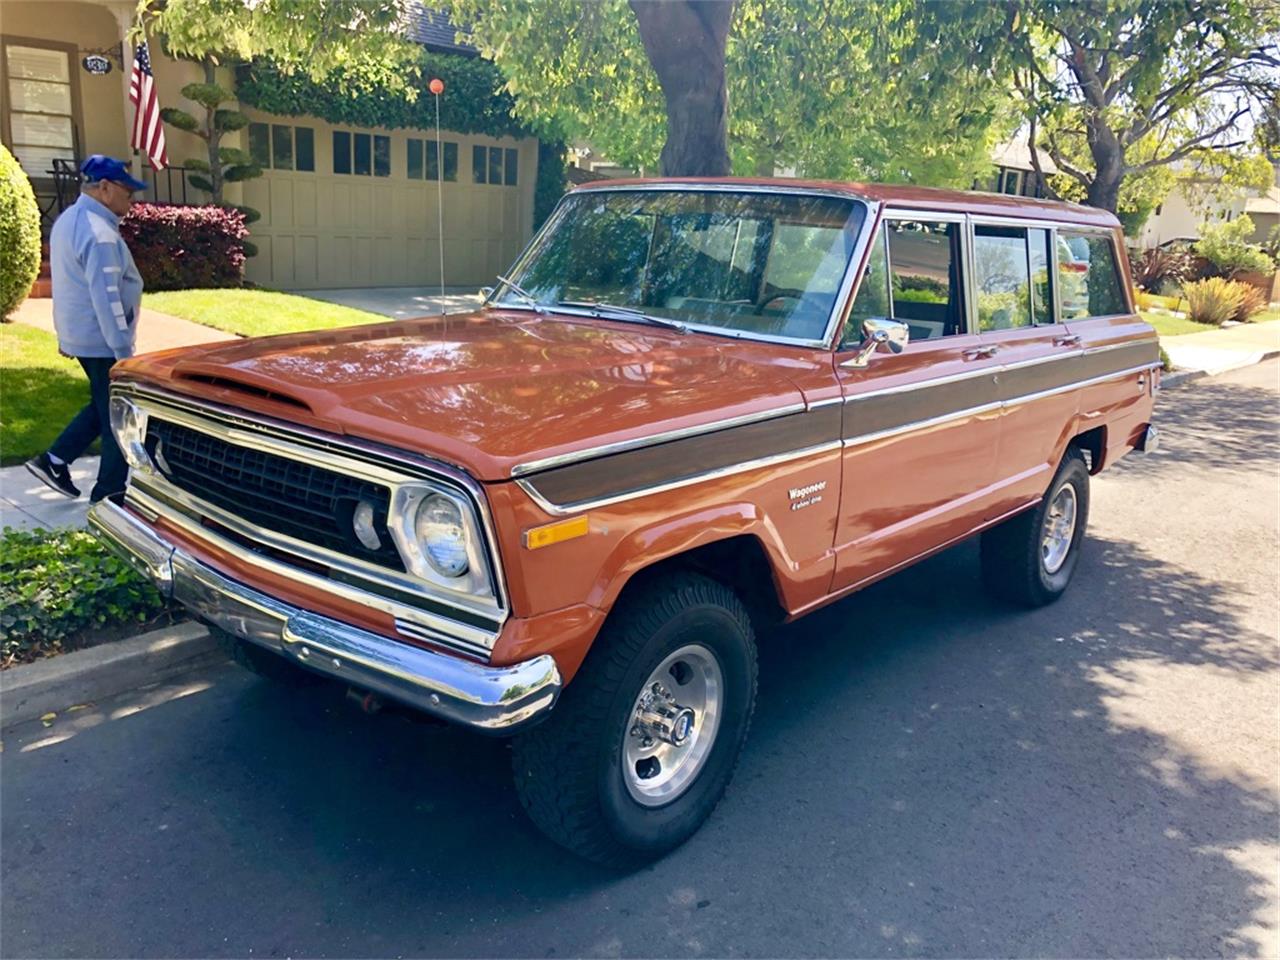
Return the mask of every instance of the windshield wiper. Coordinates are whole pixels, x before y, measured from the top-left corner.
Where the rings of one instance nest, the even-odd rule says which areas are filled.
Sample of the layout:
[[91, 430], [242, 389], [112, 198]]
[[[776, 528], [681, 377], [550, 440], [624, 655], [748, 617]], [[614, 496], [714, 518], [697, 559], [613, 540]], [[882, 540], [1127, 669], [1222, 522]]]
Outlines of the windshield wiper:
[[592, 310], [595, 316], [604, 317], [609, 314], [608, 318], [629, 321], [638, 321], [684, 333], [688, 332], [688, 327], [679, 321], [651, 315], [634, 308], [595, 301], [560, 300], [557, 306], [586, 309]]
[[503, 283], [522, 300], [540, 314], [546, 313], [546, 308], [541, 304], [530, 294], [513, 281], [502, 275], [497, 275], [497, 279]]

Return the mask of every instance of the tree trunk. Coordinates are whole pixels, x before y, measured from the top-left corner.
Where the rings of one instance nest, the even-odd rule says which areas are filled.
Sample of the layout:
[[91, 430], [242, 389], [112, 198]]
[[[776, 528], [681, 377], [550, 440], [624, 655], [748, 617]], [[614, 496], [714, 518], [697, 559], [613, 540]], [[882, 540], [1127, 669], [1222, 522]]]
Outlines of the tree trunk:
[[630, 0], [645, 50], [664, 92], [667, 121], [667, 137], [661, 155], [661, 172], [667, 176], [726, 176], [731, 172], [726, 140], [728, 108], [725, 72], [725, 47], [734, 9], [731, 0]]
[[[223, 205], [223, 172], [219, 152], [222, 131], [218, 130], [215, 123], [216, 107], [206, 107], [206, 122], [209, 174], [212, 203], [219, 205]], [[216, 85], [216, 74], [214, 60], [207, 55], [203, 61], [205, 82], [210, 85]]]
[[1088, 143], [1095, 164], [1095, 175], [1087, 190], [1087, 204], [1116, 213], [1118, 208], [1119, 194], [1124, 177], [1124, 149], [1115, 134], [1100, 116], [1090, 115], [1085, 118]]

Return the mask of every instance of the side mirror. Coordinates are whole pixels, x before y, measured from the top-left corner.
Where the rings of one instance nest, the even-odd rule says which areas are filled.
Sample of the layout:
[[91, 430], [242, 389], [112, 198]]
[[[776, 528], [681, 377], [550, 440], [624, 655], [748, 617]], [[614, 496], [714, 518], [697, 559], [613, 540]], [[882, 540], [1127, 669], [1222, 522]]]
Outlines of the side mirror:
[[492, 296], [495, 288], [491, 286], [484, 286], [479, 289], [479, 293], [482, 298], [482, 303], [487, 303]]
[[898, 354], [909, 343], [909, 328], [907, 324], [885, 318], [869, 318], [862, 324], [863, 341], [856, 355], [841, 366], [860, 368], [867, 366], [873, 353], [878, 350]]

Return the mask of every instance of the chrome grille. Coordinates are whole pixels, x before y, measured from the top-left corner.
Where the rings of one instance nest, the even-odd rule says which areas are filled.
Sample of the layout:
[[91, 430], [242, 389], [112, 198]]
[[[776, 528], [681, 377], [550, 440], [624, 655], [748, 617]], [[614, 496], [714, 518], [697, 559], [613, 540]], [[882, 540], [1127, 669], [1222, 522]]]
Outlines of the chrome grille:
[[[403, 572], [404, 565], [385, 525], [390, 499], [389, 487], [263, 451], [235, 445], [200, 431], [152, 417], [148, 423], [146, 447], [165, 478], [184, 491], [252, 523], [299, 540]], [[352, 514], [361, 500], [371, 503], [381, 547], [371, 551], [357, 540], [352, 529]]]

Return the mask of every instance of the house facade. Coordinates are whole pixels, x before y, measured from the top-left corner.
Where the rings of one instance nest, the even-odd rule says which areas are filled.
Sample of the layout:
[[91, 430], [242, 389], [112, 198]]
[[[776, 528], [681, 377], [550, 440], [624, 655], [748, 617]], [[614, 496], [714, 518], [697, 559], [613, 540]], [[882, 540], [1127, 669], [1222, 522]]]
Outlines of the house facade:
[[[249, 228], [259, 253], [246, 264], [246, 278], [267, 287], [300, 290], [343, 287], [438, 284], [442, 244], [446, 284], [485, 284], [510, 265], [533, 232], [538, 149], [536, 138], [442, 132], [438, 157], [435, 130], [345, 126], [309, 116], [280, 116], [245, 107], [251, 126], [225, 136], [222, 145], [249, 150], [263, 167], [262, 177], [226, 186], [225, 200], [257, 209], [263, 216]], [[0, 139], [15, 155], [32, 181], [47, 226], [78, 190], [72, 172], [88, 154], [101, 153], [132, 160], [134, 173], [153, 185], [146, 199], [197, 204], [209, 199], [187, 182], [185, 161], [206, 158], [205, 141], [166, 125], [170, 169], [156, 173], [128, 145], [134, 110], [127, 97], [133, 53], [128, 38], [135, 10], [134, 0], [2, 0], [0, 14]], [[151, 43], [151, 61], [161, 104], [200, 116], [202, 108], [180, 96], [184, 85], [204, 79], [199, 66], [167, 57], [158, 43]], [[424, 11], [406, 26], [409, 35], [431, 49], [466, 55], [470, 50], [454, 41], [452, 30]], [[230, 91], [237, 89], [234, 71], [221, 68], [217, 82]]]

